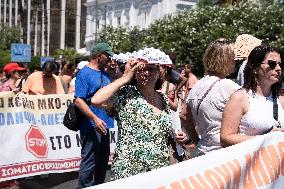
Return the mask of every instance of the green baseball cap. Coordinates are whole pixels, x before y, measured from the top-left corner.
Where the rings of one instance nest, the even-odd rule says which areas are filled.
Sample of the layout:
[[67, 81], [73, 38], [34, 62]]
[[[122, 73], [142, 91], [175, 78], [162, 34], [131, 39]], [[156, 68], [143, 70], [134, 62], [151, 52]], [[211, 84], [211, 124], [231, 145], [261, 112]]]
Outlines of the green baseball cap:
[[101, 43], [97, 43], [92, 50], [92, 54], [107, 53], [111, 58], [114, 54], [111, 47], [110, 48], [109, 44], [103, 42]]

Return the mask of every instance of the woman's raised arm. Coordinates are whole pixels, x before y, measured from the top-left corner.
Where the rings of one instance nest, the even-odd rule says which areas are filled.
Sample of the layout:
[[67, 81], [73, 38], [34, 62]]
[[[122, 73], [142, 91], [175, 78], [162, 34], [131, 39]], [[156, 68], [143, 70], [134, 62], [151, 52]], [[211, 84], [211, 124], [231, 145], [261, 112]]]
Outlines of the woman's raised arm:
[[130, 82], [133, 76], [135, 71], [140, 64], [137, 60], [131, 59], [130, 59], [125, 66], [125, 71], [122, 77], [118, 79], [106, 86], [98, 90], [92, 98], [91, 101], [92, 105], [96, 106], [97, 107], [106, 108], [110, 107], [112, 103], [111, 102], [110, 100], [113, 95], [123, 86]]

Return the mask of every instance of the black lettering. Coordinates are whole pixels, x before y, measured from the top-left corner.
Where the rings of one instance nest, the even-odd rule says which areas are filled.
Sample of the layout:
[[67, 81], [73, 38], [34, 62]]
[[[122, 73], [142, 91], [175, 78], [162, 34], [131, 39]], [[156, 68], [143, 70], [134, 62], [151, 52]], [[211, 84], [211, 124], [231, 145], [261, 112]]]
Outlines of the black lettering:
[[54, 137], [50, 137], [51, 144], [52, 148], [52, 150], [56, 150], [56, 148], [54, 144], [54, 140], [53, 142]]
[[28, 102], [26, 98], [22, 98], [22, 103], [24, 108], [29, 108], [28, 105], [29, 107]]
[[38, 99], [38, 108], [39, 110], [44, 109], [46, 109], [46, 100], [44, 99]]
[[77, 146], [80, 147], [81, 145], [80, 135], [78, 134], [76, 134], [76, 136]]
[[8, 107], [14, 107], [13, 102], [13, 97], [9, 97], [8, 100]]
[[22, 104], [20, 99], [17, 95], [17, 97], [15, 97], [15, 103], [16, 107], [20, 107]]
[[29, 105], [31, 109], [35, 109], [34, 102], [35, 101], [29, 100]]
[[70, 148], [71, 146], [71, 140], [69, 135], [65, 135], [67, 136], [64, 136], [64, 143], [66, 148]]
[[61, 102], [59, 98], [55, 98], [55, 105], [57, 109], [60, 109], [61, 107]]
[[56, 137], [58, 141], [59, 150], [60, 149], [62, 149], [61, 140], [62, 136], [56, 136]]
[[48, 98], [48, 109], [54, 109], [53, 102], [53, 98]]
[[24, 123], [23, 122], [23, 117], [22, 112], [16, 112], [15, 115], [16, 120], [16, 124]]
[[69, 106], [72, 102], [73, 101], [69, 99], [66, 101], [66, 105]]
[[110, 131], [110, 143], [116, 143], [115, 132], [116, 131]]
[[4, 99], [2, 98], [0, 98], [0, 108], [4, 108]]

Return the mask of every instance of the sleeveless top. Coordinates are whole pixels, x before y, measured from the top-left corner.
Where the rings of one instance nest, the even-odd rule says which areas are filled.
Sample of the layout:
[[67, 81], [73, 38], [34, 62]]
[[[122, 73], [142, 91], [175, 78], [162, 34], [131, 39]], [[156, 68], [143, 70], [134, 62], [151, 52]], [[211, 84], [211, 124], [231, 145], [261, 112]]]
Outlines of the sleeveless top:
[[249, 102], [249, 109], [247, 113], [243, 116], [240, 122], [239, 131], [240, 134], [243, 134], [251, 136], [260, 135], [265, 134], [272, 126], [276, 126], [280, 123], [282, 129], [283, 127], [284, 129], [284, 111], [280, 102], [278, 98], [277, 100], [278, 106], [278, 119], [279, 123], [273, 118], [273, 99], [271, 94], [269, 97], [264, 97], [256, 94], [249, 90], [247, 94], [248, 94]]
[[226, 104], [231, 94], [239, 89], [240, 87], [238, 84], [231, 80], [227, 79], [222, 79], [215, 84], [205, 97], [200, 105], [199, 110], [197, 116], [197, 107], [200, 100], [213, 83], [219, 79], [218, 77], [206, 75], [196, 83], [190, 91], [186, 101], [191, 110], [193, 118], [196, 122], [196, 126], [195, 128], [200, 139], [195, 150], [191, 155], [195, 157], [205, 154], [211, 151], [221, 149], [220, 138], [220, 131], [223, 111]]

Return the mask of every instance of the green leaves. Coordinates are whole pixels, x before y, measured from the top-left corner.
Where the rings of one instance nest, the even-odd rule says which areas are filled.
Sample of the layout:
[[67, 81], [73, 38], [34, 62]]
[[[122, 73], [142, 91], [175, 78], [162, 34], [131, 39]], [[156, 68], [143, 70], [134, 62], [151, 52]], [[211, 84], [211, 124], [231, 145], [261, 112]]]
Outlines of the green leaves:
[[152, 47], [159, 48], [167, 53], [174, 51], [177, 58], [176, 62], [178, 65], [189, 64], [193, 64], [198, 74], [203, 74], [202, 61], [203, 54], [208, 44], [212, 41], [218, 38], [228, 38], [234, 40], [238, 35], [246, 33], [254, 36], [273, 46], [279, 47], [283, 47], [284, 43], [284, 9], [282, 4], [274, 4], [267, 0], [254, 3], [245, 1], [235, 6], [210, 6], [212, 1], [203, 1], [203, 5], [198, 8], [187, 11], [183, 11], [172, 15], [168, 15], [161, 19], [156, 21], [145, 31], [139, 31], [138, 28], [129, 31], [124, 28], [107, 28], [105, 34], [105, 38], [107, 42], [111, 43], [114, 49], [121, 52], [132, 51], [144, 47]]
[[56, 59], [59, 59], [61, 55], [63, 57], [61, 58], [67, 62], [74, 63], [75, 63], [75, 59], [80, 57], [80, 56], [74, 48], [67, 48], [63, 49], [57, 49], [56, 48], [55, 53], [54, 55]]

